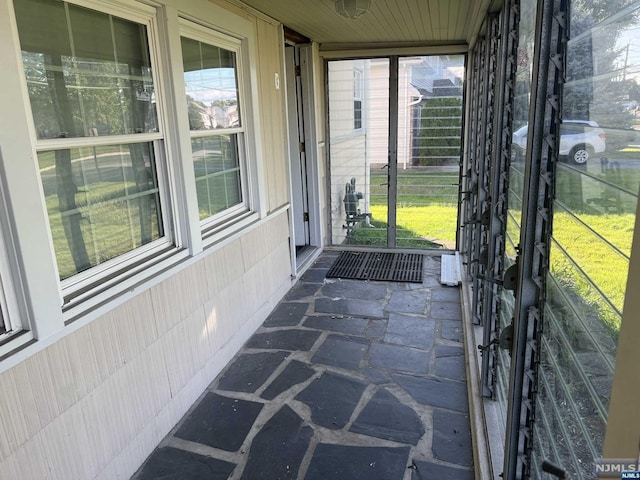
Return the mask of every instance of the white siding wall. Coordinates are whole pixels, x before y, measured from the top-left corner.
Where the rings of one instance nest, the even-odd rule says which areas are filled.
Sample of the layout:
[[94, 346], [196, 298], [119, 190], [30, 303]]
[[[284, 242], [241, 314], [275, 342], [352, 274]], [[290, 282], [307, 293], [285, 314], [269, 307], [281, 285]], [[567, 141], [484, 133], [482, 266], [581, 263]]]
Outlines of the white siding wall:
[[[64, 329], [56, 342], [49, 340], [46, 348], [37, 342], [9, 358], [13, 366], [0, 373], [0, 479], [14, 480], [19, 479], [128, 479], [262, 322], [291, 286], [291, 270], [289, 242], [287, 175], [282, 91], [275, 88], [274, 73], [283, 79], [281, 56], [282, 44], [279, 24], [218, 1], [221, 6], [253, 23], [259, 52], [257, 65], [251, 65], [257, 76], [257, 101], [260, 117], [256, 157], [265, 178], [261, 186], [262, 209], [266, 216], [256, 224], [195, 256], [165, 276], [164, 280], [151, 279], [149, 284], [137, 287], [128, 301], [116, 307], [102, 306], [103, 314], [89, 322], [79, 321]], [[167, 0], [172, 6], [189, 10], [189, 15], [214, 21], [209, 11], [211, 3], [195, 0], [186, 5], [182, 2]], [[15, 91], [4, 94], [16, 96], [21, 94], [17, 85]]]
[[287, 216], [283, 212], [249, 232], [240, 239], [203, 257], [200, 261], [174, 275], [0, 375], [0, 479], [100, 479], [128, 478], [200, 395], [290, 287], [290, 273]]

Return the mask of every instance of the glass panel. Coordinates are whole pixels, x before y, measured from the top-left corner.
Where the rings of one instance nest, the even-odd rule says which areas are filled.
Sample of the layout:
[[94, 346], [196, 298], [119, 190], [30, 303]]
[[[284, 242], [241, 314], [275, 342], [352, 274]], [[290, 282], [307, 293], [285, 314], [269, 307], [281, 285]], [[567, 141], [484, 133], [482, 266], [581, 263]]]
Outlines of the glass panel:
[[[464, 55], [399, 58], [398, 63], [397, 178], [389, 178], [389, 60], [385, 58], [336, 61], [329, 62], [329, 117], [331, 172], [332, 244], [388, 246], [387, 228], [396, 228], [396, 246], [426, 248], [455, 247], [462, 117], [462, 80], [464, 76]], [[390, 182], [397, 182], [396, 225], [388, 225], [388, 190]], [[353, 97], [361, 99], [354, 102]]]
[[[550, 400], [537, 408], [549, 412], [549, 405], [558, 413], [547, 430], [539, 431], [533, 452], [540, 458], [550, 458], [569, 472], [572, 478], [592, 478], [595, 472], [594, 461], [601, 457], [615, 361], [617, 341], [622, 315], [640, 181], [640, 123], [637, 118], [640, 87], [640, 40], [638, 36], [640, 1], [621, 0], [596, 5], [591, 2], [573, 2], [571, 9], [570, 39], [568, 43], [566, 83], [564, 89], [562, 126], [554, 208], [553, 237], [547, 286], [544, 339], [540, 365], [541, 375], [548, 387]], [[555, 444], [557, 451], [547, 452], [546, 444]], [[563, 443], [571, 447], [565, 450], [558, 447]]]
[[15, 0], [15, 7], [27, 85], [38, 139], [130, 134], [158, 131], [158, 125], [155, 104], [155, 95], [145, 26], [109, 15], [55, 0]]
[[[4, 303], [3, 293], [4, 292], [0, 291], [0, 335], [7, 332], [9, 330], [8, 326], [5, 322], [4, 313], [5, 308]], [[0, 282], [0, 288], [2, 288], [2, 282]]]
[[64, 279], [164, 236], [162, 224], [153, 143], [143, 143], [79, 148], [39, 152], [38, 157], [42, 182], [60, 277]]
[[[503, 264], [505, 270], [516, 262], [517, 248], [520, 242], [522, 202], [525, 180], [526, 139], [533, 66], [537, 2], [529, 0], [521, 2], [521, 11], [518, 46], [518, 63], [516, 74], [513, 121], [512, 154], [509, 170], [508, 205], [505, 245]], [[511, 360], [508, 350], [498, 349], [498, 373], [496, 379], [496, 393], [500, 413], [502, 417], [501, 428], [505, 429], [508, 407], [509, 375]], [[514, 291], [500, 289], [500, 332], [512, 322], [515, 305]]]
[[240, 126], [240, 120], [238, 100], [237, 73], [236, 58], [235, 53], [218, 47], [183, 37], [181, 41], [183, 58], [184, 74], [190, 126], [190, 130], [203, 130], [227, 128]]
[[[329, 109], [331, 210], [332, 244], [349, 244], [387, 246], [387, 175], [389, 124], [389, 59], [329, 61]], [[360, 94], [360, 103], [355, 105], [354, 94]]]
[[237, 145], [238, 139], [238, 134], [218, 135], [192, 139], [192, 149], [200, 218], [201, 220], [221, 212], [231, 207], [242, 203], [241, 174]]
[[455, 248], [461, 144], [463, 79], [464, 75], [464, 55], [444, 55], [406, 58], [399, 59], [398, 125], [398, 166], [396, 214], [397, 218], [397, 246], [408, 246], [428, 248]]

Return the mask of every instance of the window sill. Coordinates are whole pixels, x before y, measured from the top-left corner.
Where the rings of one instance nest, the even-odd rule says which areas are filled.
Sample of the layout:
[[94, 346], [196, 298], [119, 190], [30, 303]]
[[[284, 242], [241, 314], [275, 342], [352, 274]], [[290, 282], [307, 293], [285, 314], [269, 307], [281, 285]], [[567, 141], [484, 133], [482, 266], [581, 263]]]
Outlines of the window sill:
[[0, 336], [0, 362], [31, 344], [35, 342], [34, 336], [32, 332], [27, 330], [22, 330], [20, 331], [7, 333]]
[[94, 311], [111, 304], [128, 293], [132, 293], [142, 286], [148, 284], [150, 280], [171, 269], [189, 258], [188, 249], [172, 247], [145, 261], [126, 269], [98, 284], [94, 284], [82, 292], [76, 292], [73, 297], [66, 298], [62, 308], [64, 322], [66, 326]]
[[232, 237], [245, 230], [246, 228], [260, 220], [258, 212], [246, 211], [246, 212], [228, 219], [202, 232], [203, 238], [203, 245], [205, 250], [223, 241]]

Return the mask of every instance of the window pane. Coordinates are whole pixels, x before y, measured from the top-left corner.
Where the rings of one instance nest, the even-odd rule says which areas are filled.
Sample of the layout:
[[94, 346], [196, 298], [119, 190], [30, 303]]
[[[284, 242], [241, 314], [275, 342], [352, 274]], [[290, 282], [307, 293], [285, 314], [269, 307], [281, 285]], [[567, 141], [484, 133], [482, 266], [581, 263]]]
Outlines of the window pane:
[[199, 209], [200, 219], [204, 219], [242, 202], [241, 177], [237, 145], [238, 135], [234, 134], [191, 139]]
[[[568, 470], [570, 478], [592, 478], [595, 460], [602, 456], [618, 339], [623, 310], [640, 183], [640, 140], [638, 115], [640, 52], [636, 43], [640, 24], [640, 0], [622, 0], [597, 6], [592, 2], [572, 2], [566, 61], [566, 81], [563, 94], [563, 121], [559, 148], [560, 162], [557, 167], [550, 269], [547, 279], [547, 308], [545, 312], [545, 339], [541, 353], [540, 371], [548, 380], [550, 395], [558, 413], [543, 442], [560, 444], [559, 431], [564, 428], [570, 435], [568, 451], [559, 450], [548, 458]], [[535, 443], [535, 450], [543, 450]]]
[[235, 127], [240, 126], [238, 99], [236, 60], [235, 53], [219, 47], [182, 37], [182, 47], [185, 84], [186, 88], [190, 128], [192, 130], [202, 130]]
[[163, 236], [158, 186], [155, 168], [153, 143], [142, 143], [80, 148], [40, 152], [38, 156], [43, 187], [60, 277], [63, 279], [146, 244]]
[[77, 137], [155, 132], [158, 128], [155, 105], [155, 98], [145, 26], [109, 15], [55, 0], [15, 0], [15, 8], [27, 84], [38, 138]]
[[3, 305], [0, 305], [0, 335], [7, 332], [7, 327], [6, 329], [4, 318]]

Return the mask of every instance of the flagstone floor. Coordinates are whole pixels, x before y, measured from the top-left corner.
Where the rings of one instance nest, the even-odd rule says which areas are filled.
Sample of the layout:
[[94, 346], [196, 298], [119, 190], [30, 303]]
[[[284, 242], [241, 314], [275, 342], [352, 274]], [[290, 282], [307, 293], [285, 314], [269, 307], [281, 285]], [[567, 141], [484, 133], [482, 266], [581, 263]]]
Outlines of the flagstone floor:
[[474, 478], [466, 383], [459, 288], [440, 286], [440, 258], [426, 255], [422, 284], [325, 279], [325, 274], [339, 253], [326, 250], [293, 288], [231, 362], [132, 478], [136, 480], [177, 479], [183, 480], [210, 479], [403, 480], [434, 479], [470, 480]]

